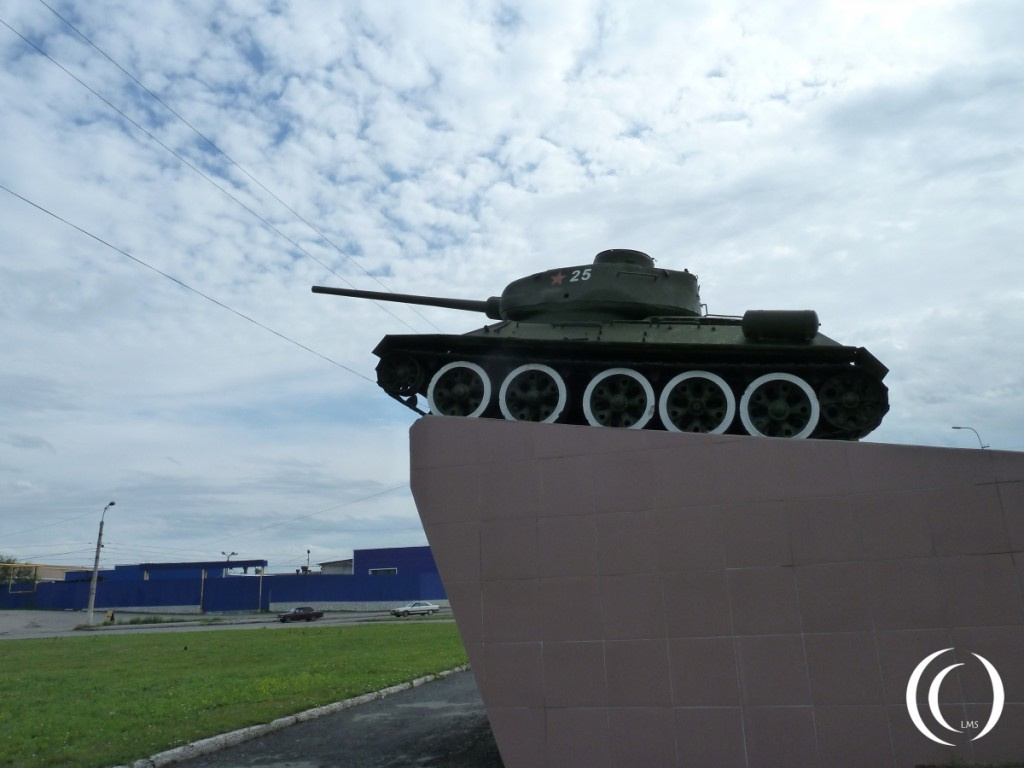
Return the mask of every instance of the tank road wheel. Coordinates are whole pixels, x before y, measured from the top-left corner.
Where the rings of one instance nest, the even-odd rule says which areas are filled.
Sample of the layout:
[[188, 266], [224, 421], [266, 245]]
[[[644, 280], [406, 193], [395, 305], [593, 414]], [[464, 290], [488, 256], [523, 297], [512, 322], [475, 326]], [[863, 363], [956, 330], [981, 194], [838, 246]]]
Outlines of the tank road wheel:
[[585, 417], [590, 425], [639, 429], [644, 427], [652, 417], [655, 409], [655, 399], [652, 386], [642, 374], [630, 368], [612, 368], [597, 374], [588, 384], [583, 397], [583, 406]]
[[491, 395], [491, 383], [487, 374], [479, 365], [464, 361], [458, 361], [447, 364], [438, 370], [431, 379], [428, 389], [428, 401], [431, 413], [449, 416], [478, 417], [487, 409]]
[[395, 353], [382, 358], [376, 368], [378, 384], [383, 390], [389, 394], [401, 396], [408, 396], [416, 393], [421, 385], [423, 378], [422, 368], [417, 360], [411, 355], [407, 353]]
[[720, 434], [725, 432], [732, 423], [736, 409], [735, 397], [726, 382], [715, 374], [705, 371], [689, 371], [673, 377], [665, 386], [659, 400], [659, 414], [662, 422], [668, 431]]
[[888, 409], [887, 390], [881, 382], [869, 376], [853, 371], [849, 371], [832, 377], [826, 381], [819, 391], [819, 398], [822, 415], [828, 423], [849, 434], [850, 439], [856, 439], [869, 433], [877, 426]]
[[504, 380], [500, 388], [498, 400], [501, 411], [506, 420], [527, 421], [549, 423], [557, 421], [566, 404], [566, 386], [561, 376], [549, 366], [537, 364], [527, 364], [514, 369]]
[[750, 435], [771, 437], [806, 438], [813, 432], [818, 422], [820, 413], [818, 401], [812, 389], [802, 378], [786, 373], [770, 373], [757, 378], [748, 386], [741, 399], [740, 412], [742, 423]]

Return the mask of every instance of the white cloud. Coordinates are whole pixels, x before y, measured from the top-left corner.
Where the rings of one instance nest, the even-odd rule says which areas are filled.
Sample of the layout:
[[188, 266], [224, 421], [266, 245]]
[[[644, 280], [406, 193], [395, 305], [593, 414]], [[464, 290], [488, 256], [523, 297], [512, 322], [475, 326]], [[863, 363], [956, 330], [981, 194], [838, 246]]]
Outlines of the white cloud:
[[[119, 502], [107, 531], [116, 560], [211, 558], [232, 549], [295, 568], [312, 540], [322, 560], [343, 557], [354, 547], [424, 543], [408, 489], [373, 495], [408, 481], [407, 428], [415, 416], [377, 391], [371, 351], [384, 333], [464, 332], [482, 324], [477, 315], [312, 296], [310, 284], [346, 281], [379, 290], [370, 273], [396, 291], [486, 299], [517, 277], [561, 264], [583, 263], [605, 247], [635, 247], [653, 254], [662, 266], [696, 272], [712, 312], [737, 314], [748, 308], [814, 307], [828, 336], [870, 349], [889, 367], [892, 410], [872, 440], [971, 447], [951, 424], [971, 423], [993, 447], [1021, 450], [1022, 348], [1022, 83], [1019, 37], [1024, 11], [1012, 0], [865, 2], [649, 2], [629, 7], [601, 2], [346, 4], [61, 2], [53, 7], [245, 169], [239, 171], [36, 0], [15, 0], [0, 17], [231, 195], [217, 189], [13, 33], [0, 26], [0, 183], [169, 275], [345, 366], [337, 367], [202, 298], [7, 193], [0, 192], [0, 403], [0, 540], [17, 555], [80, 563], [89, 560], [97, 513], [111, 496]], [[331, 238], [326, 242], [274, 196]]]

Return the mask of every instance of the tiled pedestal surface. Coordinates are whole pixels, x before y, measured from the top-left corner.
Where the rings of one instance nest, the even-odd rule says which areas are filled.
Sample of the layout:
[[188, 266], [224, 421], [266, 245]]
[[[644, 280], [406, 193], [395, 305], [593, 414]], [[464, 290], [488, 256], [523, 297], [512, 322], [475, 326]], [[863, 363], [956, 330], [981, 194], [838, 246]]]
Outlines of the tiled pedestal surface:
[[[877, 444], [778, 440], [431, 417], [418, 420], [410, 431], [414, 496], [507, 768], [654, 766], [773, 766], [870, 767], [1024, 760], [1024, 454]], [[916, 698], [923, 725], [953, 748], [932, 742], [914, 727], [906, 701], [908, 680], [925, 656], [945, 649], [922, 673]], [[974, 742], [993, 711], [993, 685], [974, 653], [992, 662], [1005, 688], [1005, 708], [995, 728]], [[958, 733], [948, 730], [931, 714], [927, 693], [944, 668], [962, 661], [938, 685], [941, 715]]]

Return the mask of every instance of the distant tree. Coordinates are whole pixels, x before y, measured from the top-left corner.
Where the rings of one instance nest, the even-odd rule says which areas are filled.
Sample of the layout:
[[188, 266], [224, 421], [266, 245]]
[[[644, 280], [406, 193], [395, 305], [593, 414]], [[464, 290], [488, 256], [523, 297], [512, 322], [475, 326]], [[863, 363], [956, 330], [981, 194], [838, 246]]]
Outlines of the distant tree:
[[6, 584], [30, 582], [34, 580], [34, 568], [30, 565], [26, 564], [14, 557], [0, 552], [0, 583]]

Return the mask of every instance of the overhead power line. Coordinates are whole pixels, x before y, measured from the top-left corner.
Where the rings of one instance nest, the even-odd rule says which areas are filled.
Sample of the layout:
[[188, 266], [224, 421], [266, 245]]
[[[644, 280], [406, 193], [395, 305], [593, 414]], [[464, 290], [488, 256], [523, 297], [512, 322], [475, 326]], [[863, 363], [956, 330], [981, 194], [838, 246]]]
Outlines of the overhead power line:
[[58, 520], [58, 521], [52, 523], [48, 523], [37, 526], [12, 533], [4, 534], [7, 536], [12, 537], [28, 533], [31, 533], [41, 529], [58, 525], [62, 525], [76, 519], [95, 514], [95, 510], [89, 510], [89, 511]]
[[373, 380], [359, 372], [289, 337], [246, 314], [199, 290], [118, 247], [72, 222], [38, 204], [0, 183], [0, 188], [6, 192], [60, 222], [91, 238], [99, 243], [195, 294], [268, 332], [283, 340], [359, 377], [368, 382], [375, 384]]
[[78, 554], [90, 552], [92, 551], [92, 546], [86, 548], [54, 553], [50, 553], [34, 556], [37, 560], [42, 561], [62, 556]]
[[[300, 252], [330, 272], [347, 285], [354, 288], [353, 284], [307, 250], [219, 184], [211, 177], [176, 150], [166, 144], [146, 128], [136, 121], [57, 61], [41, 48], [12, 27], [0, 18], [0, 24], [6, 27], [79, 84], [158, 145], [177, 159], [258, 220], [270, 230], [288, 242]], [[378, 304], [378, 306], [412, 331], [417, 331], [404, 320], [385, 306]]]
[[[311, 518], [343, 508], [352, 506], [409, 487], [407, 482], [397, 485], [354, 499], [311, 512], [282, 518], [272, 523], [252, 529], [232, 532], [229, 536], [198, 543], [193, 543], [183, 547], [170, 548], [146, 545], [138, 545], [115, 540], [105, 543], [104, 549], [113, 552], [139, 552], [145, 555], [159, 555], [170, 556], [182, 553], [192, 553], [215, 549], [224, 542], [236, 542], [242, 538], [285, 525], [290, 525], [297, 521]], [[347, 533], [411, 531], [422, 530], [422, 525], [379, 528], [353, 528], [331, 529], [336, 533]], [[74, 552], [61, 554], [73, 554], [77, 552], [90, 550], [75, 550]]]
[[[345, 259], [351, 262], [372, 280], [387, 291], [392, 292], [390, 288], [355, 259], [325, 233], [286, 202], [223, 150], [215, 143], [111, 56], [71, 22], [43, 0], [38, 1], [83, 40], [189, 129], [209, 147], [265, 192], [318, 236], [332, 247]], [[351, 287], [349, 282], [339, 275], [336, 271], [296, 245], [301, 251]], [[437, 330], [437, 326], [411, 306], [411, 311]], [[377, 304], [383, 309], [411, 329], [415, 330], [385, 306]], [[271, 226], [254, 212], [250, 211], [268, 226]], [[287, 240], [295, 245], [294, 241], [281, 234]], [[245, 205], [236, 200], [248, 210]]]
[[290, 524], [296, 521], [310, 518], [339, 509], [361, 503], [393, 492], [408, 487], [408, 483], [402, 483], [371, 494], [309, 513], [279, 519], [273, 523], [249, 530], [232, 532], [229, 536], [209, 541], [204, 544], [193, 544], [178, 549], [168, 550], [169, 555], [179, 552], [196, 551], [206, 547], [218, 546], [225, 542], [234, 542], [241, 538], [246, 537], [267, 530]]
[[296, 521], [311, 518], [332, 511], [357, 504], [408, 487], [408, 483], [401, 484], [349, 501], [345, 502], [313, 512], [281, 519], [270, 524], [246, 531], [234, 532], [228, 538], [216, 540], [217, 543], [247, 536], [284, 525], [293, 523]]

